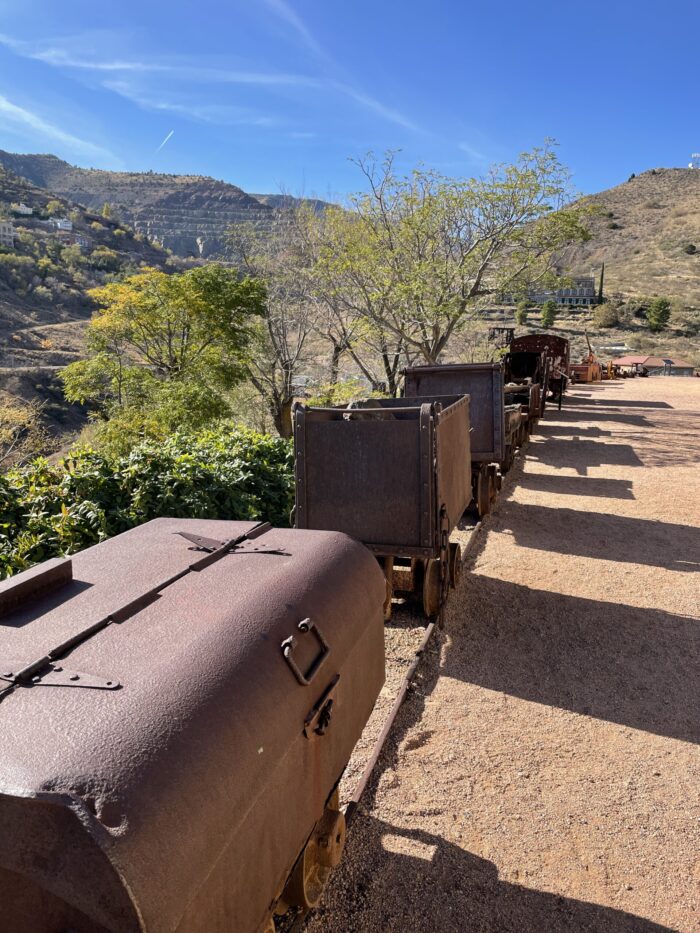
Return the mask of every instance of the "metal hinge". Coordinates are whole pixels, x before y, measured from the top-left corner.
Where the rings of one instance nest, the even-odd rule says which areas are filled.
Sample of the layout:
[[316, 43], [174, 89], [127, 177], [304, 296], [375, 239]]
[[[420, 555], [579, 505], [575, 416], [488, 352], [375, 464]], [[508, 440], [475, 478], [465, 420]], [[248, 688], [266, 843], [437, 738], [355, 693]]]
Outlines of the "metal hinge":
[[122, 686], [117, 680], [106, 680], [93, 675], [71, 669], [65, 669], [62, 665], [46, 662], [42, 665], [35, 662], [30, 665], [5, 663], [0, 671], [0, 680], [13, 687], [23, 687], [46, 686], [114, 690]]
[[210, 553], [226, 548], [228, 554], [245, 553], [256, 553], [289, 556], [289, 553], [280, 548], [268, 547], [254, 543], [256, 538], [242, 540], [222, 541], [186, 532], [177, 532], [177, 534], [194, 544], [197, 549]]

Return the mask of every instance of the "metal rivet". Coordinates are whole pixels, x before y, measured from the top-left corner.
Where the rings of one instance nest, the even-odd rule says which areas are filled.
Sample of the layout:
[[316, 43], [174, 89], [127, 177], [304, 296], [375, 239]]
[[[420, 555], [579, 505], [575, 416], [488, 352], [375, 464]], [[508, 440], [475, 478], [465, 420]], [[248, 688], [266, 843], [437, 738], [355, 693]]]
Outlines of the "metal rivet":
[[4, 674], [3, 672], [3, 677], [8, 677], [8, 678], [13, 676], [13, 672], [5, 672]]
[[72, 681], [77, 681], [81, 678], [78, 677], [80, 676], [76, 674], [72, 675], [71, 675], [69, 679]]
[[62, 672], [63, 670], [62, 666], [56, 666], [52, 669], [56, 672]]

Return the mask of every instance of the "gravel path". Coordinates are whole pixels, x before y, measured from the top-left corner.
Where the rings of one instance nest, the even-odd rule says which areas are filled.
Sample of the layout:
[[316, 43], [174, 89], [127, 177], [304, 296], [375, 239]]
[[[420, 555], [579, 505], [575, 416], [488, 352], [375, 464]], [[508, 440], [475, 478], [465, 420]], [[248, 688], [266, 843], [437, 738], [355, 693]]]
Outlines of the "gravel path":
[[306, 924], [307, 931], [463, 931], [529, 933], [565, 931], [700, 931], [700, 480], [700, 379], [652, 377], [579, 388], [568, 397], [564, 412], [550, 411], [508, 479], [448, 609], [445, 628], [428, 651], [354, 823], [343, 862], [329, 886], [323, 905]]

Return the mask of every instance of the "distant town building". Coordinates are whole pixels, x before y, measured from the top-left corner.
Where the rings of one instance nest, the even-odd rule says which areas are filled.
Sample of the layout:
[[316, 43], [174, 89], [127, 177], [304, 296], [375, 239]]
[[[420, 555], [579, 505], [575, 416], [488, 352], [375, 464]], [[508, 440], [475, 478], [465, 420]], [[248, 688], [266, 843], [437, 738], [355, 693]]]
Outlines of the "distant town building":
[[11, 203], [11, 209], [14, 214], [22, 216], [31, 216], [33, 213], [33, 208], [26, 205], [22, 202], [18, 203]]
[[528, 296], [529, 300], [536, 304], [541, 304], [550, 299], [555, 301], [558, 305], [575, 306], [591, 306], [599, 304], [600, 298], [595, 277], [591, 275], [577, 276], [571, 278], [571, 284], [566, 287], [554, 290], [541, 289], [529, 291]]
[[0, 220], [0, 246], [12, 249], [14, 246], [14, 227], [12, 221], [6, 220]]
[[694, 367], [692, 363], [676, 358], [665, 358], [652, 356], [632, 355], [626, 355], [613, 360], [613, 364], [629, 371], [638, 371], [638, 367], [645, 369], [649, 375], [694, 376]]
[[84, 234], [62, 230], [56, 230], [56, 237], [63, 243], [70, 245], [77, 245], [84, 250], [89, 249], [92, 245], [92, 239]]
[[[567, 286], [557, 289], [533, 288], [527, 291], [527, 300], [534, 304], [541, 305], [546, 301], [553, 300], [560, 306], [573, 306], [590, 307], [603, 302], [604, 265], [598, 278], [594, 272], [588, 275], [568, 276], [570, 282]], [[504, 296], [504, 303], [515, 303], [515, 296]]]
[[73, 227], [73, 223], [70, 219], [66, 218], [52, 218], [49, 222], [55, 229], [63, 231], [72, 231]]

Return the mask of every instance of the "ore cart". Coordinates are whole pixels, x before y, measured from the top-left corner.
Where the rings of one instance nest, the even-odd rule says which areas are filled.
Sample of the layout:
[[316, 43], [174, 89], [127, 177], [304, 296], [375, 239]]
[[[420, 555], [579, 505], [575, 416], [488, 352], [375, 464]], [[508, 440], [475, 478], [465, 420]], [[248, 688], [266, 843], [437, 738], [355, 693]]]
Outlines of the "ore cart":
[[532, 427], [544, 412], [547, 390], [549, 383], [549, 374], [550, 362], [544, 351], [518, 351], [510, 351], [504, 358], [506, 394], [511, 402], [520, 404], [525, 415], [527, 430], [531, 431]]
[[499, 363], [472, 363], [413, 367], [405, 370], [405, 396], [408, 401], [417, 396], [436, 396], [452, 393], [462, 393], [470, 395], [471, 445], [471, 467], [473, 498], [480, 516], [487, 515], [500, 485], [500, 474], [507, 471], [512, 464], [520, 433], [522, 421], [520, 404], [505, 404], [503, 366]]
[[519, 337], [511, 341], [510, 352], [543, 352], [547, 355], [549, 362], [548, 382], [544, 386], [550, 394], [550, 398], [561, 408], [562, 401], [570, 376], [570, 345], [568, 339], [550, 334], [532, 334]]
[[158, 519], [66, 559], [49, 561], [0, 584], [0, 929], [20, 933], [270, 933], [274, 909], [315, 904], [344, 843], [344, 818], [338, 807], [337, 784], [376, 701], [384, 679], [383, 605], [386, 582], [374, 559], [358, 542], [338, 533], [279, 530], [252, 522]]
[[294, 415], [296, 497], [295, 516], [296, 528], [341, 530], [364, 543], [383, 564], [387, 581], [386, 617], [389, 618], [396, 569], [410, 568], [410, 573], [396, 573], [396, 578], [409, 578], [408, 589], [420, 596], [427, 617], [436, 616], [447, 596], [448, 587], [455, 584], [461, 561], [459, 545], [449, 543], [449, 535], [471, 502], [469, 398], [454, 396], [438, 399], [364, 399], [347, 408], [318, 408], [296, 405]]

